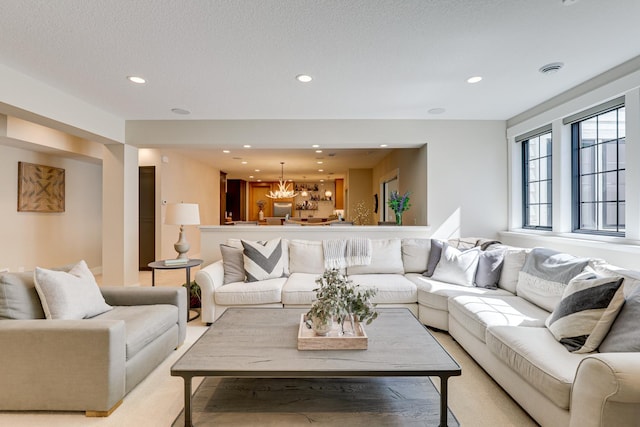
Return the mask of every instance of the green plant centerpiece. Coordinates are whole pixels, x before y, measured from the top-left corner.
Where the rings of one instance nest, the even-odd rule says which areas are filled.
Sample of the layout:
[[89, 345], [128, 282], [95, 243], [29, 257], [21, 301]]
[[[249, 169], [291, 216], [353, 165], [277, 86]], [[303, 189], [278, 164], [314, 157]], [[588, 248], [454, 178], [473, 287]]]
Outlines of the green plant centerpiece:
[[355, 329], [354, 321], [369, 324], [379, 315], [370, 299], [377, 293], [377, 289], [363, 289], [356, 285], [337, 269], [327, 269], [315, 282], [320, 286], [314, 290], [317, 297], [307, 315], [315, 334], [323, 336], [328, 334], [331, 330], [335, 320], [339, 323], [342, 335], [350, 332], [345, 332], [345, 322], [351, 322], [351, 334]]

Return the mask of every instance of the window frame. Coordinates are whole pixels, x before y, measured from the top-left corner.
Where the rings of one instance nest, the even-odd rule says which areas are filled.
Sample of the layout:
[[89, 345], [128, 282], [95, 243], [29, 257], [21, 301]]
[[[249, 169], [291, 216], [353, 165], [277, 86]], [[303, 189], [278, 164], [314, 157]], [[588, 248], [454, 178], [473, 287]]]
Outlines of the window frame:
[[[553, 137], [551, 125], [550, 124], [516, 137], [516, 142], [521, 142], [522, 152], [521, 160], [522, 172], [522, 228], [530, 230], [539, 230], [550, 231], [553, 227], [553, 173], [552, 169], [553, 165]], [[529, 180], [529, 146], [530, 140], [540, 137], [547, 134], [551, 135], [551, 143], [547, 155], [543, 158], [548, 159], [548, 163], [547, 174], [544, 180], [539, 176], [537, 182], [548, 181], [547, 197], [548, 203], [539, 202], [534, 204], [539, 207], [542, 205], [548, 205], [549, 225], [533, 225], [529, 224], [529, 212], [531, 204], [529, 200], [529, 185], [533, 182]], [[544, 157], [536, 157], [537, 161]], [[538, 219], [540, 219], [540, 213], [538, 213]]]
[[[620, 204], [626, 204], [626, 194], [620, 194], [620, 172], [625, 170], [625, 191], [626, 189], [626, 149], [625, 152], [624, 167], [620, 168], [620, 143], [622, 139], [626, 145], [626, 112], [624, 98], [618, 98], [574, 116], [571, 120], [565, 119], [564, 124], [571, 124], [571, 172], [572, 200], [571, 204], [572, 232], [582, 234], [621, 237], [626, 237], [626, 217], [623, 224], [620, 223]], [[582, 139], [580, 123], [616, 111], [616, 169], [602, 169], [598, 153], [601, 146], [610, 142], [601, 142], [597, 135], [593, 145], [596, 153], [594, 160], [593, 172], [581, 174], [581, 165], [580, 158], [581, 148], [580, 144]], [[597, 185], [593, 192], [594, 198], [593, 203], [595, 207], [595, 229], [581, 228], [581, 208], [584, 203], [581, 199], [581, 180], [583, 176], [594, 175], [594, 182], [600, 182], [604, 174], [614, 172], [616, 173], [616, 197], [615, 201], [616, 209], [615, 231], [605, 229], [606, 215], [606, 204], [615, 202], [605, 200], [602, 190]], [[620, 136], [620, 109], [625, 109], [625, 133], [623, 137]], [[598, 121], [596, 131], [598, 135], [600, 128], [600, 124]], [[604, 218], [598, 218], [602, 210]]]

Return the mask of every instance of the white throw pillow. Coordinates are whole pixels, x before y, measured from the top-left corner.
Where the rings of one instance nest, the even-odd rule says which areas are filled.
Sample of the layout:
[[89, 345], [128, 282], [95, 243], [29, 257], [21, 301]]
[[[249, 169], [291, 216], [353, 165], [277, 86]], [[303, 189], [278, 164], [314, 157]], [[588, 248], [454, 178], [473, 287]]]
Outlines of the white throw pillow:
[[508, 247], [505, 253], [502, 270], [498, 284], [498, 287], [506, 290], [514, 294], [516, 293], [517, 285], [519, 278], [519, 274], [525, 262], [527, 253], [531, 250], [527, 249]]
[[478, 247], [464, 251], [461, 251], [444, 242], [441, 257], [439, 262], [435, 269], [432, 279], [443, 282], [465, 286], [473, 287], [478, 261], [482, 250]]
[[405, 273], [424, 273], [427, 269], [431, 245], [431, 239], [405, 238], [401, 240], [402, 257], [403, 265]]
[[67, 272], [51, 270], [36, 267], [34, 274], [35, 287], [39, 296], [47, 319], [80, 319], [92, 317], [112, 309], [105, 301], [95, 280], [85, 261], [81, 260]]

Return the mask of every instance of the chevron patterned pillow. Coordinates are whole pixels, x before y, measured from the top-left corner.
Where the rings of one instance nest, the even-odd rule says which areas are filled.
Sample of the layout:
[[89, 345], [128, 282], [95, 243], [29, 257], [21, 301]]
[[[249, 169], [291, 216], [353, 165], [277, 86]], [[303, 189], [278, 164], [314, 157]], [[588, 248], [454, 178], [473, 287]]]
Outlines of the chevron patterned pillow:
[[246, 281], [251, 282], [282, 277], [284, 276], [284, 270], [285, 258], [284, 260], [281, 238], [265, 241], [252, 241], [240, 240], [244, 249], [243, 253], [244, 265], [246, 276]]
[[578, 353], [588, 353], [596, 350], [604, 339], [617, 316], [624, 303], [623, 278], [619, 277], [607, 277], [597, 276], [591, 273], [582, 273], [570, 281], [563, 294], [561, 301], [544, 323], [557, 340], [571, 352]]

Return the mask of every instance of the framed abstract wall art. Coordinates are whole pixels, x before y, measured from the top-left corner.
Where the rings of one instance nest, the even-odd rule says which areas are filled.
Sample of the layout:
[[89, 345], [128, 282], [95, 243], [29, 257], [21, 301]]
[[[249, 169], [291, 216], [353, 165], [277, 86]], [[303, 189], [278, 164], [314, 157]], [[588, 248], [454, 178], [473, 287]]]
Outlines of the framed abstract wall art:
[[65, 169], [23, 162], [18, 162], [18, 212], [36, 212], [53, 213], [65, 211]]

